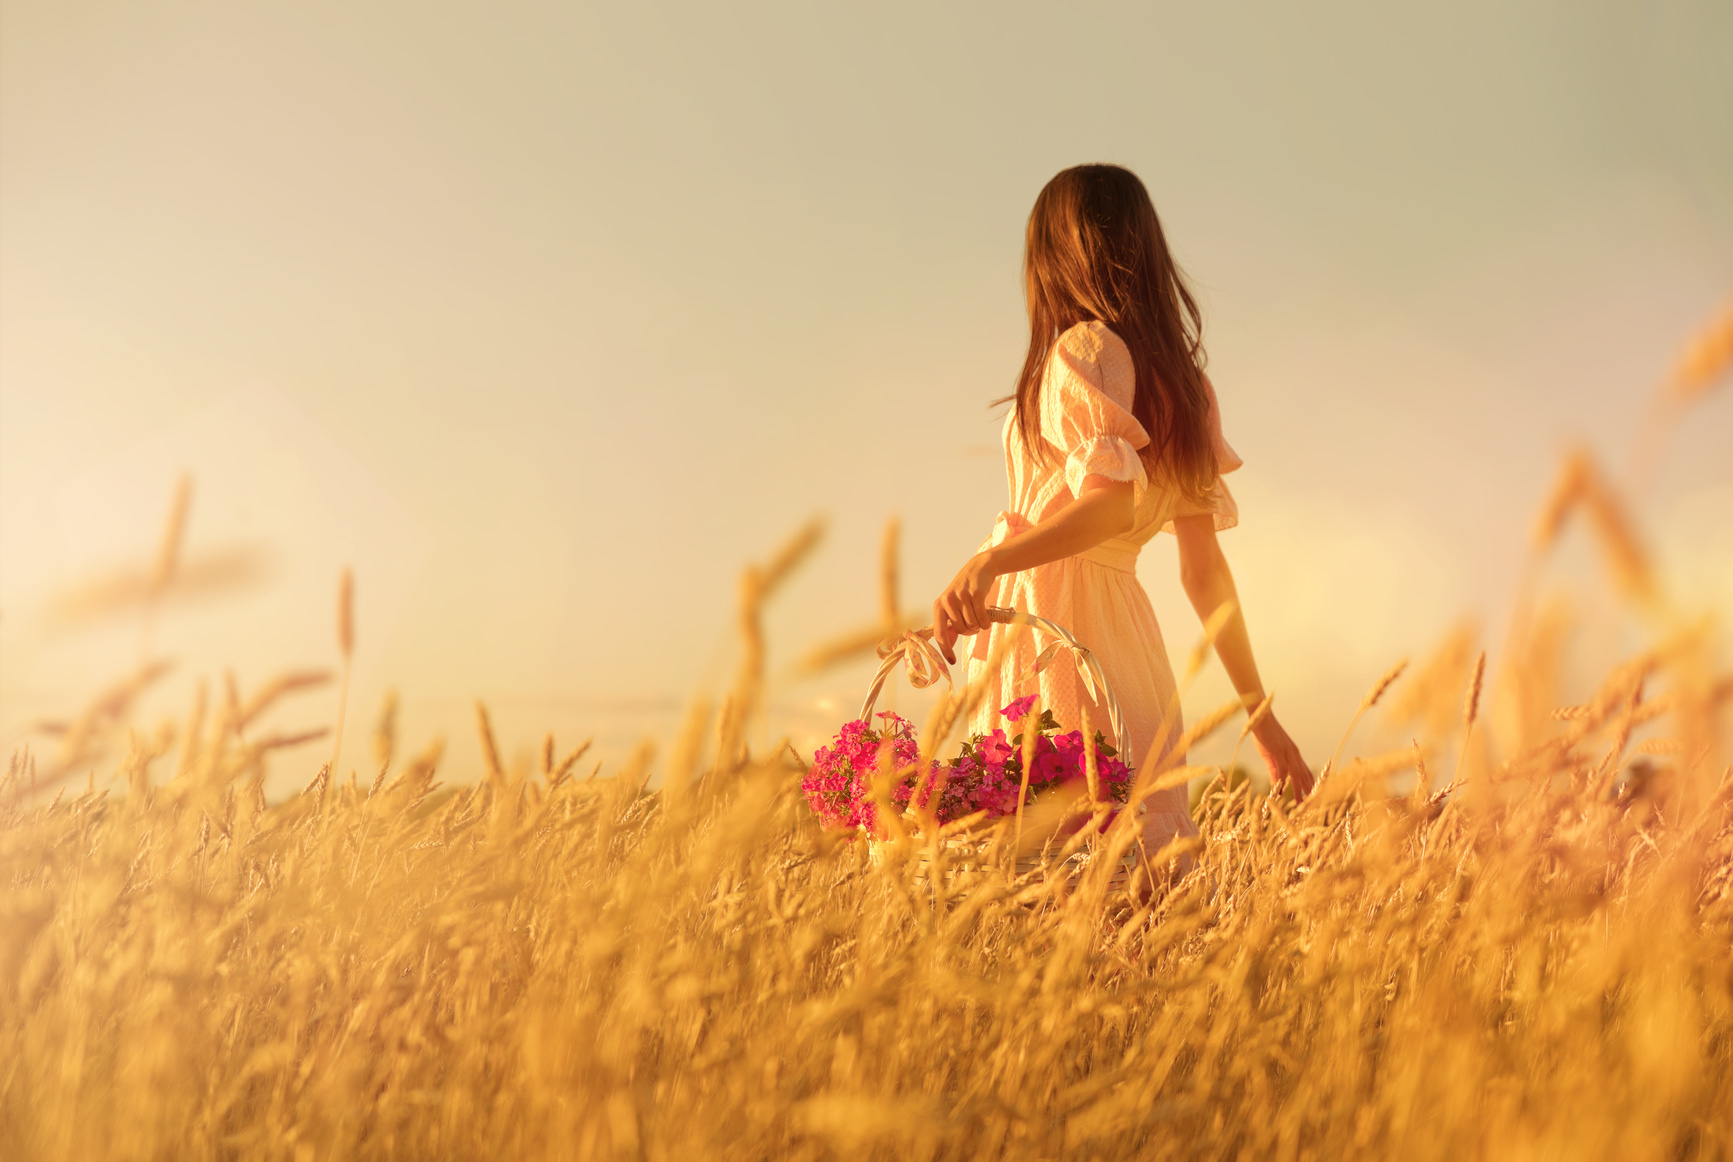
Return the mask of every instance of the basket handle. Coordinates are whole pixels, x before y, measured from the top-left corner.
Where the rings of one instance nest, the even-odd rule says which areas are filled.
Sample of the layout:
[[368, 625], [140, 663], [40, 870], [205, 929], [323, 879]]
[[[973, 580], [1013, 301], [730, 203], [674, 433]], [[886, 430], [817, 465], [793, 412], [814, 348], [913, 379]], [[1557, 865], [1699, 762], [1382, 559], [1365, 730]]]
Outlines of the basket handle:
[[[1121, 761], [1136, 769], [1131, 744], [1126, 735], [1121, 707], [1095, 656], [1066, 629], [1046, 618], [1001, 607], [988, 606], [988, 621], [1001, 624], [1026, 624], [1057, 639], [1041, 650], [1023, 681], [1029, 681], [1047, 667], [1061, 648], [1068, 650], [1090, 695], [1105, 701]], [[876, 701], [889, 674], [899, 660], [905, 664], [911, 686], [921, 690], [942, 678], [948, 686], [954, 688], [948, 664], [932, 641], [932, 627], [924, 627], [887, 640], [879, 646], [881, 662], [864, 700], [859, 719], [870, 720]]]

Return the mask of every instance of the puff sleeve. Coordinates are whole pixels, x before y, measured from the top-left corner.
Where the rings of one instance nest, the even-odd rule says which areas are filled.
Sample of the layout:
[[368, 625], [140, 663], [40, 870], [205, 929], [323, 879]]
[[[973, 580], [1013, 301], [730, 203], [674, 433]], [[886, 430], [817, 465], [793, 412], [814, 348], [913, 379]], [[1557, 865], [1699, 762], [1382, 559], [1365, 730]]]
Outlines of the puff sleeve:
[[1085, 477], [1092, 475], [1134, 483], [1136, 496], [1140, 502], [1149, 480], [1138, 450], [1149, 444], [1149, 435], [1131, 413], [1135, 376], [1129, 353], [1122, 340], [1102, 323], [1082, 323], [1061, 334], [1049, 363], [1040, 403], [1042, 436], [1064, 455], [1064, 480], [1073, 497], [1080, 495]]
[[[1209, 402], [1208, 428], [1216, 459], [1218, 475], [1202, 505], [1180, 496], [1175, 506], [1174, 517], [1213, 514], [1215, 527], [1219, 531], [1234, 527], [1238, 522], [1238, 510], [1236, 502], [1221, 476], [1242, 466], [1244, 462], [1226, 441], [1223, 435], [1219, 403], [1212, 384], [1206, 375], [1204, 380]], [[1163, 526], [1163, 531], [1174, 532], [1174, 519], [1169, 519]]]

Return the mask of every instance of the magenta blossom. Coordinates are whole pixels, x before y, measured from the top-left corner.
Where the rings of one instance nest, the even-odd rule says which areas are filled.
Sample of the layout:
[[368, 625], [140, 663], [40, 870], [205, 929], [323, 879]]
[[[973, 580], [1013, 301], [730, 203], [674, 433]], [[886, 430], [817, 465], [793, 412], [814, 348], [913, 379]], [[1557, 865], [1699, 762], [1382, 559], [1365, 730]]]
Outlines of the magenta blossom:
[[871, 776], [882, 767], [897, 773], [919, 761], [919, 753], [912, 723], [892, 713], [880, 713], [881, 729], [875, 733], [864, 719], [845, 724], [830, 746], [819, 749], [801, 785], [808, 801], [828, 829], [862, 829], [873, 835], [878, 833], [877, 805], [871, 793]]
[[[946, 824], [980, 812], [990, 819], [1015, 814], [1027, 794], [1051, 786], [1079, 783], [1087, 778], [1086, 744], [1079, 730], [1061, 734], [1050, 713], [1024, 726], [1025, 732], [1034, 732], [1033, 759], [1025, 780], [1022, 735], [1009, 740], [1002, 728], [968, 738], [955, 759], [924, 766], [911, 723], [894, 714], [881, 712], [876, 732], [863, 719], [847, 723], [828, 747], [819, 748], [801, 787], [827, 829], [863, 831], [872, 836], [884, 835], [872, 789], [875, 773], [884, 772], [892, 805]], [[1093, 741], [1099, 792], [1106, 798], [1126, 802], [1131, 773], [1099, 731]], [[1032, 696], [1016, 700], [1000, 712], [1015, 723], [1026, 718], [1035, 700]]]

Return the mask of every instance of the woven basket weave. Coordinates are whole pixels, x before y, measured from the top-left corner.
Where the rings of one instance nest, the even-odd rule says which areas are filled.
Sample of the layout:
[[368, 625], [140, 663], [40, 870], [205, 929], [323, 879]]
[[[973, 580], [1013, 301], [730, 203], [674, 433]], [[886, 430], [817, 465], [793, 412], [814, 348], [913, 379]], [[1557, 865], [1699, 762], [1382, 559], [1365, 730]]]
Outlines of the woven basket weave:
[[[1132, 746], [1126, 736], [1120, 704], [1095, 656], [1065, 628], [1045, 618], [1000, 607], [988, 607], [989, 620], [1002, 624], [1024, 624], [1054, 639], [1040, 651], [1027, 678], [1033, 678], [1063, 650], [1069, 653], [1091, 695], [1105, 702], [1121, 759], [1135, 770]], [[950, 686], [949, 668], [930, 639], [930, 628], [904, 634], [880, 648], [881, 662], [863, 702], [859, 718], [869, 721], [886, 679], [900, 661], [908, 671], [911, 684], [921, 689], [941, 678]], [[1062, 861], [1056, 855], [1027, 855], [1016, 860], [1015, 874], [1019, 879], [1046, 870], [1047, 876], [1060, 875], [1075, 880], [1102, 851], [1099, 840], [1092, 840]], [[957, 872], [978, 871], [993, 861], [990, 839], [954, 835], [945, 839], [947, 871]], [[1135, 846], [1124, 854], [1110, 881], [1110, 890], [1123, 890], [1136, 866]], [[872, 840], [870, 853], [875, 863], [881, 862], [890, 841]], [[917, 856], [923, 878], [929, 858], [924, 846]]]

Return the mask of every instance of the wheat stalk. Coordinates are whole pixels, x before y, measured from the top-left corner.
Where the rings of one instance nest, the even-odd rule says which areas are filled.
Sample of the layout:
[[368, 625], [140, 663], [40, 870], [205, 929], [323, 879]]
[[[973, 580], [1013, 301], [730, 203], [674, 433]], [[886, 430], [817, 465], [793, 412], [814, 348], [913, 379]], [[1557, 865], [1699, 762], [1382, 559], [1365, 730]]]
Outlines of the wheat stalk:
[[160, 539], [147, 591], [140, 647], [140, 666], [149, 664], [156, 616], [163, 596], [174, 579], [181, 556], [191, 499], [192, 484], [189, 476], [183, 474], [177, 481], [169, 512]]
[[490, 717], [484, 703], [477, 699], [475, 706], [477, 729], [487, 784], [497, 789], [503, 787], [506, 781], [506, 774], [500, 755]]
[[347, 704], [352, 668], [354, 641], [353, 578], [351, 569], [346, 568], [340, 573], [337, 606], [337, 639], [342, 663], [338, 705], [330, 766], [333, 771], [337, 771], [346, 719]]
[[1375, 707], [1384, 694], [1409, 666], [1409, 659], [1403, 658], [1382, 675], [1368, 691], [1355, 711], [1320, 777], [1326, 777], [1338, 767], [1341, 754], [1355, 727], [1366, 712]]
[[1666, 392], [1671, 401], [1678, 405], [1687, 405], [1698, 399], [1733, 371], [1733, 301], [1691, 341], [1681, 356], [1668, 382]]
[[[1041, 828], [1067, 805], [1039, 802], [996, 834], [1048, 852], [1035, 873], [980, 849], [976, 818], [924, 830], [925, 866], [908, 843], [869, 846], [819, 829], [798, 790], [805, 763], [787, 747], [676, 750], [667, 772], [703, 768], [713, 794], [649, 788], [653, 749], [586, 781], [568, 778], [588, 744], [555, 763], [552, 737], [542, 741], [539, 782], [507, 781], [487, 712], [477, 711], [492, 786], [439, 786], [437, 742], [387, 777], [397, 724], [374, 733], [381, 772], [366, 795], [325, 763], [299, 796], [267, 801], [264, 762], [312, 774], [287, 735], [240, 737], [268, 704], [220, 690], [185, 716], [169, 786], [158, 777], [172, 734], [121, 728], [151, 671], [104, 690], [65, 731], [83, 771], [121, 735], [118, 803], [94, 782], [43, 781], [29, 752], [13, 754], [0, 781], [0, 1054], [0, 1158], [52, 1157], [629, 1158], [1396, 1158], [1496, 1156], [1717, 1158], [1733, 1134], [1733, 1020], [1724, 985], [1733, 928], [1733, 773], [1720, 756], [1733, 680], [1712, 667], [1715, 625], [1681, 617], [1605, 676], [1548, 738], [1480, 743], [1500, 782], [1468, 812], [1449, 808], [1481, 716], [1488, 655], [1459, 633], [1398, 692], [1426, 713], [1445, 687], [1463, 739], [1454, 778], [1434, 797], [1422, 742], [1343, 767], [1328, 801], [1290, 816], [1276, 798], [1219, 777], [1192, 814], [1198, 833], [1147, 856], [1134, 895], [1109, 892], [1110, 860], [1136, 838], [1135, 802], [1217, 772], [1144, 755], [1134, 802], [1106, 836], [1049, 844]], [[759, 570], [741, 623], [762, 663], [762, 602], [794, 565], [783, 554]], [[1542, 549], [1576, 511], [1595, 518], [1591, 461], [1538, 545]], [[737, 725], [762, 696], [762, 668], [739, 674], [727, 720]], [[1399, 800], [1351, 791], [1410, 764], [1416, 787]], [[1186, 746], [1232, 718], [1234, 703], [1177, 732]], [[1393, 702], [1394, 669], [1369, 690], [1362, 709]], [[1093, 870], [1077, 877], [1061, 861], [1091, 842]], [[695, 708], [685, 738], [706, 731]]]
[[333, 676], [329, 670], [291, 671], [280, 674], [263, 685], [249, 698], [237, 704], [237, 728], [244, 729], [251, 725], [279, 700], [290, 694], [323, 686], [329, 683]]
[[1486, 655], [1483, 650], [1477, 657], [1469, 683], [1463, 710], [1463, 736], [1455, 772], [1450, 782], [1440, 796], [1446, 797], [1460, 785], [1472, 735], [1473, 727], [1477, 719], [1486, 663]]

